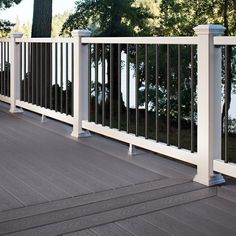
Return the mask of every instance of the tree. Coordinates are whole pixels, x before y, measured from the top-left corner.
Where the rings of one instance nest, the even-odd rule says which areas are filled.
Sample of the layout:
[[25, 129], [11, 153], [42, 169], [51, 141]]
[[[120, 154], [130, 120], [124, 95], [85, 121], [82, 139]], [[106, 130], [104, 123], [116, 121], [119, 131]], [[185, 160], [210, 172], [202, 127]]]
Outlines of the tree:
[[66, 36], [66, 34], [61, 34], [62, 27], [64, 23], [67, 19], [71, 13], [70, 11], [65, 11], [64, 13], [60, 14], [54, 15], [52, 21], [52, 37], [59, 37], [61, 35]]
[[[135, 0], [124, 0], [120, 1], [114, 0], [84, 0], [76, 2], [76, 8], [75, 13], [69, 16], [69, 17], [63, 26], [62, 33], [70, 34], [73, 29], [83, 29], [87, 28], [91, 30], [93, 36], [104, 36], [108, 37], [129, 36], [150, 35], [151, 33], [148, 27], [148, 19], [152, 17], [150, 12], [143, 8], [137, 5]], [[107, 67], [108, 81], [106, 85], [110, 94], [112, 93], [113, 107], [113, 113], [115, 118], [118, 110], [118, 63], [118, 44], [112, 44], [106, 52]], [[112, 87], [111, 86], [110, 70], [113, 70]], [[112, 64], [110, 64], [110, 53], [112, 50]], [[127, 49], [123, 46], [122, 51]], [[105, 109], [109, 111], [109, 106]]]
[[[32, 98], [28, 102], [38, 105], [40, 105], [47, 108], [49, 103], [49, 98], [44, 95], [50, 94], [50, 83], [52, 67], [52, 45], [49, 43], [32, 43], [30, 51], [31, 53], [31, 71], [25, 76], [24, 83], [32, 85], [31, 94], [25, 94], [27, 95], [22, 97]], [[39, 37], [51, 37], [52, 19], [52, 0], [34, 0], [33, 20], [31, 36], [32, 38]], [[40, 68], [40, 70], [37, 69]]]
[[136, 1], [134, 0], [125, 0], [121, 1], [111, 0], [83, 0], [76, 2], [76, 8], [75, 13], [69, 16], [69, 17], [63, 26], [62, 32], [65, 32], [70, 34], [73, 29], [79, 29], [89, 28], [95, 36], [124, 36], [145, 35], [149, 35], [149, 31], [147, 27], [147, 21], [152, 15], [144, 9], [137, 5], [135, 5]]
[[[5, 36], [9, 33], [14, 25], [13, 23], [12, 23], [8, 20], [0, 20], [0, 36], [4, 37]], [[4, 10], [11, 7], [15, 4], [19, 4], [22, 0], [0, 0], [0, 10]]]
[[52, 0], [34, 0], [33, 22], [31, 37], [49, 37], [51, 36], [52, 20]]

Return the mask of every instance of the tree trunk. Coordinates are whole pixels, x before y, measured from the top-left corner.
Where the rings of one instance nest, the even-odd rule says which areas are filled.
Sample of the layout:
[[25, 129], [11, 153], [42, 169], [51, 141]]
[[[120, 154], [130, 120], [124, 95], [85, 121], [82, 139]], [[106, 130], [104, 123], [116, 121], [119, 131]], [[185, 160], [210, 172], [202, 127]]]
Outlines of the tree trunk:
[[52, 25], [51, 27], [52, 21], [52, 0], [34, 0], [33, 22], [31, 37], [51, 37], [51, 31]]
[[[50, 96], [49, 96], [52, 91], [50, 91], [51, 80], [52, 74], [52, 45], [49, 43], [31, 43], [31, 73], [29, 77], [30, 84], [35, 85], [32, 88], [32, 93], [33, 95], [31, 103], [47, 108], [49, 108], [50, 100]], [[33, 22], [31, 36], [33, 38], [47, 37], [51, 37], [52, 19], [52, 0], [34, 0]]]

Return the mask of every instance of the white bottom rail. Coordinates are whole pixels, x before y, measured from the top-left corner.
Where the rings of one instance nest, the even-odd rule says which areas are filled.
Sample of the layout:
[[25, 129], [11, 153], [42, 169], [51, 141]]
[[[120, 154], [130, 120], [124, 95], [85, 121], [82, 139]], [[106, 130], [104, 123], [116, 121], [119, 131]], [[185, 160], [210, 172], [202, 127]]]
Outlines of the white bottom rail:
[[213, 166], [214, 170], [215, 171], [220, 173], [223, 174], [236, 178], [236, 164], [232, 163], [226, 163], [222, 160], [214, 160]]
[[167, 146], [166, 144], [162, 143], [158, 143], [154, 140], [146, 139], [143, 137], [138, 137], [133, 134], [127, 134], [126, 132], [117, 130], [118, 129], [110, 129], [112, 128], [101, 126], [103, 125], [95, 124], [94, 122], [82, 121], [82, 128], [83, 128], [90, 131], [101, 134], [105, 136], [137, 146], [166, 156], [189, 163], [196, 165], [197, 165], [197, 153], [191, 153], [190, 151], [183, 149], [178, 149], [177, 147], [173, 146]]
[[26, 109], [33, 112], [38, 113], [47, 117], [48, 117], [67, 123], [73, 125], [74, 121], [74, 118], [70, 115], [63, 114], [59, 112], [57, 112], [53, 110], [48, 109], [35, 105], [25, 102], [18, 100], [17, 99], [16, 104], [17, 106], [21, 108]]
[[3, 95], [0, 95], [0, 101], [10, 104], [11, 100], [11, 98]]

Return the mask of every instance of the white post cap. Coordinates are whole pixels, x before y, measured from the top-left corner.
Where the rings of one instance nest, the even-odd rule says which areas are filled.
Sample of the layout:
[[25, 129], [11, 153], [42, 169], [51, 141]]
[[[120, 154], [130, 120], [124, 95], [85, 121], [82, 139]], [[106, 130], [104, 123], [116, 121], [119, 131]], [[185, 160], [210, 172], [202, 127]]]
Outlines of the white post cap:
[[72, 32], [72, 36], [75, 37], [89, 37], [91, 35], [91, 31], [87, 30], [73, 30]]
[[10, 34], [10, 37], [13, 38], [22, 38], [23, 37], [23, 33], [19, 32], [14, 32]]
[[213, 24], [209, 24], [207, 25], [200, 25], [194, 28], [193, 28], [196, 34], [199, 35], [209, 35], [209, 34], [213, 35], [217, 36], [216, 35], [220, 36], [218, 35], [223, 35], [225, 30], [227, 29], [221, 25]]

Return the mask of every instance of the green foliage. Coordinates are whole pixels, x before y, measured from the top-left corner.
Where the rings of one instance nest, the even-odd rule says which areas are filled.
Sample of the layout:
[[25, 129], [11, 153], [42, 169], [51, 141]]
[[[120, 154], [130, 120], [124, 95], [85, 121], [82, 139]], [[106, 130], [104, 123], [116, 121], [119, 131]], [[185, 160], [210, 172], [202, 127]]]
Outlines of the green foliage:
[[162, 0], [160, 6], [160, 14], [158, 17], [160, 21], [160, 26], [157, 31], [157, 35], [163, 35], [167, 36], [176, 35], [187, 35], [192, 36], [194, 33], [193, 28], [198, 25], [203, 24], [225, 24], [224, 20], [225, 2], [227, 2], [228, 13], [227, 17], [229, 28], [229, 35], [235, 35], [236, 31], [236, 0], [230, 0], [227, 1], [217, 0], [208, 1], [204, 0], [190, 1], [182, 0]]
[[70, 34], [72, 30], [77, 29], [83, 29], [88, 28], [92, 31], [93, 35], [102, 36], [123, 36], [146, 35], [150, 35], [150, 32], [148, 28], [148, 19], [152, 17], [151, 13], [143, 8], [137, 5], [135, 0], [125, 0], [121, 1], [113, 0], [84, 0], [76, 2], [76, 9], [75, 13], [69, 16], [69, 17], [63, 26], [62, 32], [65, 33]]
[[64, 23], [67, 19], [71, 13], [70, 11], [65, 11], [64, 13], [55, 15], [52, 20], [52, 31], [51, 36], [54, 37], [59, 37], [60, 35], [62, 36], [66, 36], [66, 34], [61, 34], [62, 27]]
[[[14, 25], [13, 23], [12, 23], [8, 20], [0, 20], [0, 37], [6, 37], [8, 33], [9, 33]], [[22, 0], [0, 0], [0, 10], [4, 10], [8, 8], [9, 8], [15, 4], [19, 4]]]

